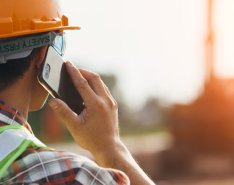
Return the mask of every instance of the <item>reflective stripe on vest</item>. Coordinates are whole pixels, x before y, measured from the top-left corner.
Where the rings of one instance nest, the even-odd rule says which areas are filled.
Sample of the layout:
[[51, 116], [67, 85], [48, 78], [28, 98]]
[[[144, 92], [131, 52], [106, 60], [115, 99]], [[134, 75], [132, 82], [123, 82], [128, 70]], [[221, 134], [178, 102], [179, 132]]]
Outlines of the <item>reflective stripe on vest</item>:
[[24, 127], [18, 124], [13, 124], [15, 125], [11, 125], [0, 127], [0, 179], [2, 178], [4, 174], [12, 163], [29, 147], [32, 147], [47, 148], [45, 144], [44, 144], [39, 140], [31, 133]]

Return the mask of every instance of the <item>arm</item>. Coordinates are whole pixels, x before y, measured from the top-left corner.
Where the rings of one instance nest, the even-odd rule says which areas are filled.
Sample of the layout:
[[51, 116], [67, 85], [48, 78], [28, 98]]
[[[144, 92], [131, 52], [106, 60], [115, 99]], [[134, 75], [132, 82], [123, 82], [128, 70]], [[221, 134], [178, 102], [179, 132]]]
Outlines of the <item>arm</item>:
[[80, 93], [84, 101], [86, 107], [80, 115], [75, 114], [65, 103], [57, 99], [50, 100], [49, 104], [55, 113], [67, 127], [74, 139], [78, 144], [92, 153], [99, 165], [108, 168], [114, 168], [125, 172], [133, 185], [143, 185], [154, 184], [138, 165], [133, 158], [128, 150], [121, 141], [119, 136], [118, 119], [118, 109], [117, 104], [106, 86], [97, 74], [92, 73], [85, 70], [79, 70], [69, 62], [67, 62], [67, 69], [72, 79], [75, 86]]

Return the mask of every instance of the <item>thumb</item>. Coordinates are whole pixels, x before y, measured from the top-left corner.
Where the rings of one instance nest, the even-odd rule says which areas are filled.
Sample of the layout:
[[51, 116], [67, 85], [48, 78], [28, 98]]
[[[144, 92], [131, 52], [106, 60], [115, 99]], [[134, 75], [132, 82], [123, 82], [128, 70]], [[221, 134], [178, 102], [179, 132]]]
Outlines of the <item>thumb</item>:
[[49, 105], [54, 112], [57, 117], [67, 126], [70, 131], [71, 128], [71, 130], [79, 124], [79, 119], [78, 115], [71, 110], [66, 103], [65, 103], [59, 99], [52, 99], [49, 101]]

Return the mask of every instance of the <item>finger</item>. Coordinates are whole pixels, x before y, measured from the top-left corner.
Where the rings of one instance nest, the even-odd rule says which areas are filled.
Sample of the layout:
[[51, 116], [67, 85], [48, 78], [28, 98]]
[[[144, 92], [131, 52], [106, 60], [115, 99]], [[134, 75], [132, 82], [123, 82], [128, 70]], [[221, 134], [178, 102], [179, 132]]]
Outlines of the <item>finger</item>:
[[67, 127], [70, 131], [74, 131], [74, 130], [80, 123], [81, 122], [77, 114], [72, 111], [64, 102], [59, 99], [52, 99], [49, 101], [49, 105], [55, 114]]
[[109, 96], [113, 96], [112, 95], [109, 89], [104, 82], [103, 82], [105, 90]]
[[101, 76], [97, 74], [83, 69], [79, 69], [84, 78], [87, 79], [90, 85], [96, 94], [100, 96], [106, 96], [107, 94], [105, 88], [104, 83], [100, 77]]
[[112, 104], [116, 107], [118, 108], [118, 103], [117, 102], [111, 93], [108, 87], [104, 84], [105, 89], [108, 95], [108, 96], [112, 103], [110, 104]]
[[93, 103], [96, 99], [96, 95], [95, 93], [90, 86], [88, 82], [82, 75], [78, 69], [72, 64], [70, 62], [66, 62], [66, 66], [69, 74], [72, 80], [74, 85], [80, 94], [82, 98], [83, 99], [86, 106], [89, 106], [89, 104], [93, 104]]

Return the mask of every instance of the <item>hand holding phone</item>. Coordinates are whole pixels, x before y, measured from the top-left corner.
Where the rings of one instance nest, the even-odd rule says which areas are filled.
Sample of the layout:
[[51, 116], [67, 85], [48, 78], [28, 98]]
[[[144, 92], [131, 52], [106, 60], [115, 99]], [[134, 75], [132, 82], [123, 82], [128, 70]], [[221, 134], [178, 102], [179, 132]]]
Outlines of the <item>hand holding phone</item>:
[[46, 56], [39, 73], [38, 78], [38, 79], [40, 83], [53, 97], [58, 98], [64, 101], [75, 113], [79, 114], [83, 111], [84, 107], [84, 104], [82, 99], [79, 93], [76, 89], [67, 71], [65, 63], [61, 57], [55, 50], [52, 46], [48, 47], [48, 48]]

